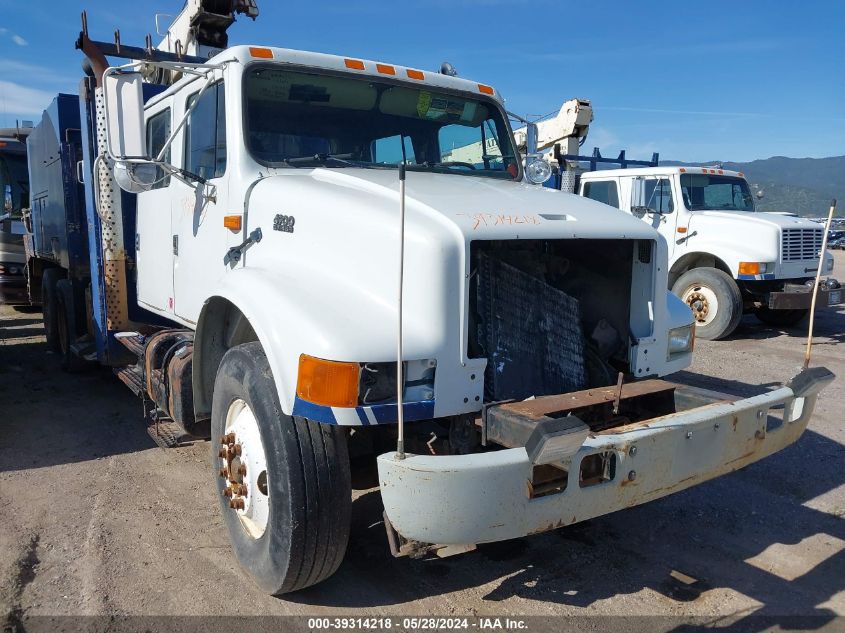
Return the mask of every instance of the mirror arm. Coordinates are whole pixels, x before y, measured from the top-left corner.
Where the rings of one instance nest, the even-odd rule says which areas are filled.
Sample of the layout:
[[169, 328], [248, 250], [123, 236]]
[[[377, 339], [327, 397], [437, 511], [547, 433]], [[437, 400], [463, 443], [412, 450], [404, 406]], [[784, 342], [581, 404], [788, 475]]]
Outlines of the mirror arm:
[[193, 102], [184, 114], [182, 118], [165, 143], [156, 158], [156, 162], [162, 162], [167, 151], [174, 141], [176, 136], [185, 125], [189, 117], [200, 101], [201, 98], [206, 91], [214, 82], [216, 78], [212, 75], [207, 78], [206, 82], [198, 93]]

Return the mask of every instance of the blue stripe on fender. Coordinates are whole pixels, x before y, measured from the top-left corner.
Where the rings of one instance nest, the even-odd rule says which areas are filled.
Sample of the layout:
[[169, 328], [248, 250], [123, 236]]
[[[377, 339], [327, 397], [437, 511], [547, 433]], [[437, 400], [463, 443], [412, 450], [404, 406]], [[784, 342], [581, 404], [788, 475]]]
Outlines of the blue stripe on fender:
[[368, 418], [364, 407], [356, 407], [356, 412], [362, 425], [369, 426], [370, 422]]
[[327, 424], [337, 424], [337, 421], [332, 411], [331, 407], [315, 404], [296, 397], [294, 402], [293, 413], [294, 416], [304, 417], [316, 422]]
[[[430, 419], [434, 416], [435, 400], [424, 401], [405, 403], [403, 405], [404, 419], [407, 421]], [[397, 408], [395, 404], [386, 404], [382, 405], [373, 405], [371, 409], [378, 424], [391, 423], [397, 423]]]
[[[292, 415], [307, 418], [318, 423], [331, 424], [338, 424], [338, 421], [331, 407], [315, 404], [296, 397]], [[377, 424], [397, 423], [397, 410], [395, 404], [384, 404], [365, 407], [356, 407], [355, 411], [362, 425], [369, 426], [371, 422], [367, 414], [367, 408], [371, 411]], [[433, 418], [435, 405], [434, 400], [404, 403], [403, 408], [405, 420], [410, 421], [424, 420]], [[348, 420], [345, 424], [349, 424]]]

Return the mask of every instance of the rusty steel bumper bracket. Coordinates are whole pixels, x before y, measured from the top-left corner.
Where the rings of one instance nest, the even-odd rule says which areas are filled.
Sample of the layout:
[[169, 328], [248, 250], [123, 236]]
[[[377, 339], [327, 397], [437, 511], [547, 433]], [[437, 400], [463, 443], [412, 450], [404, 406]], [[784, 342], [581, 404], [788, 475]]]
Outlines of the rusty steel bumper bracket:
[[[564, 479], [555, 494], [531, 495], [536, 466], [532, 465], [524, 446], [467, 455], [407, 455], [404, 460], [396, 459], [394, 451], [378, 457], [379, 477], [386, 518], [394, 537], [394, 553], [402, 555], [398, 542], [416, 541], [409, 549], [419, 551], [421, 543], [468, 547], [473, 544], [505, 540], [557, 528], [660, 498], [746, 466], [793, 444], [807, 428], [819, 391], [833, 380], [833, 374], [822, 367], [802, 371], [786, 386], [745, 399], [696, 390], [693, 408], [592, 433], [572, 458], [556, 465]], [[614, 461], [614, 466], [598, 478], [581, 477], [585, 463]]]

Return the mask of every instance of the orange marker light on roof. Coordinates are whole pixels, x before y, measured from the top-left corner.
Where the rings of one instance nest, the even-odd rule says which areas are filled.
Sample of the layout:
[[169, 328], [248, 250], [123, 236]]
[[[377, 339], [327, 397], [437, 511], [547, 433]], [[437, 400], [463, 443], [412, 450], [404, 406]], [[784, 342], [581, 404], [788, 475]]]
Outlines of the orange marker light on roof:
[[339, 362], [324, 360], [304, 354], [300, 355], [297, 389], [297, 396], [309, 402], [326, 406], [347, 407], [355, 407], [358, 403], [358, 396], [360, 372], [360, 367], [358, 363]]
[[363, 61], [352, 59], [345, 59], [344, 62], [346, 67], [351, 69], [360, 70], [365, 70], [365, 66]]
[[256, 47], [250, 47], [249, 50], [251, 56], [255, 58], [269, 59], [273, 59], [273, 54], [272, 50], [268, 48]]
[[494, 94], [494, 90], [491, 86], [480, 84], [478, 84], [478, 88], [479, 92], [484, 93], [482, 94], [493, 95]]
[[686, 173], [686, 169], [685, 168], [681, 168], [679, 169], [680, 173]]
[[395, 68], [390, 65], [377, 63], [376, 68], [379, 73], [391, 75], [395, 75], [396, 73]]
[[405, 71], [409, 78], [417, 80], [424, 80], [424, 72], [417, 70], [409, 69]]
[[240, 231], [242, 224], [242, 215], [225, 215], [224, 218], [224, 227], [231, 230], [236, 231]]

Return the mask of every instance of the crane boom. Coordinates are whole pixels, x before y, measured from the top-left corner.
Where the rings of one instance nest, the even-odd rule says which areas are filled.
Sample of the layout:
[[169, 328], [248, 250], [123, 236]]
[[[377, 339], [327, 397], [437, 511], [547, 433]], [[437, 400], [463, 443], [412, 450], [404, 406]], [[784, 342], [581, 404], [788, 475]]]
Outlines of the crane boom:
[[226, 48], [228, 44], [227, 28], [235, 21], [237, 14], [242, 14], [255, 20], [259, 13], [256, 0], [187, 0], [183, 9], [176, 17], [167, 30], [157, 49], [165, 52], [207, 58]]

